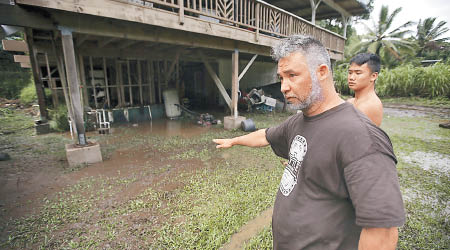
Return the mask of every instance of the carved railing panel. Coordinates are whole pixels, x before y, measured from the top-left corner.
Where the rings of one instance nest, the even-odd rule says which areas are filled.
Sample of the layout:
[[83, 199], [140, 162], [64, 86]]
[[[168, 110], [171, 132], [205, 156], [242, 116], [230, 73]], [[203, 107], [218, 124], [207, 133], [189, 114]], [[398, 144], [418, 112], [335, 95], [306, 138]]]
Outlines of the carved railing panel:
[[345, 40], [343, 37], [320, 27], [314, 25], [308, 21], [262, 1], [256, 0], [112, 0], [140, 6], [147, 8], [156, 8], [168, 11], [177, 12], [180, 16], [187, 15], [201, 19], [233, 26], [262, 34], [269, 35], [281, 38], [295, 34], [303, 34], [310, 35], [319, 40], [329, 49], [339, 53], [343, 53]]

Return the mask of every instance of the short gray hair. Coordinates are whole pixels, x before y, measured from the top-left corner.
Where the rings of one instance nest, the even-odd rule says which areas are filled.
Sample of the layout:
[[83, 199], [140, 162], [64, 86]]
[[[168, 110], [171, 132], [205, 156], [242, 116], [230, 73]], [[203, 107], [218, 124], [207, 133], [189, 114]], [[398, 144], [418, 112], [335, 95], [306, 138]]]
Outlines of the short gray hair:
[[322, 43], [314, 38], [310, 36], [298, 35], [294, 35], [284, 39], [278, 44], [272, 47], [272, 51], [271, 55], [274, 60], [278, 62], [280, 59], [285, 57], [294, 52], [301, 52], [302, 54], [306, 58], [310, 72], [310, 74], [313, 74], [319, 65], [324, 64], [328, 66], [331, 72], [331, 67], [330, 58], [328, 53]]

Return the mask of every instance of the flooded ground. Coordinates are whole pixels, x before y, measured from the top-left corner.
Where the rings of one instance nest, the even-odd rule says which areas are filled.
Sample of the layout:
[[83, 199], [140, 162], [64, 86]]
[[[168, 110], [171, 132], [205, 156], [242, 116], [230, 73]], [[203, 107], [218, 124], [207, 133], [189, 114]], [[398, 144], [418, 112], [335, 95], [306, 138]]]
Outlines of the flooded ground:
[[[70, 133], [36, 136], [30, 128], [0, 137], [0, 151], [10, 154], [12, 160], [0, 162], [0, 249], [88, 249], [131, 249], [142, 248], [165, 249], [188, 249], [195, 245], [197, 249], [240, 248], [270, 223], [270, 211], [283, 169], [282, 161], [271, 152], [270, 148], [252, 149], [241, 147], [217, 151], [211, 140], [215, 138], [226, 138], [241, 135], [242, 131], [224, 131], [222, 125], [202, 127], [190, 120], [162, 120], [147, 123], [131, 124], [113, 127], [110, 134], [101, 135], [95, 132], [88, 132], [87, 137], [100, 143], [104, 162], [97, 164], [70, 169], [65, 158], [64, 144], [71, 142]], [[408, 203], [422, 198], [420, 180], [411, 184], [411, 174], [416, 172], [433, 180], [436, 171], [443, 176], [438, 183], [448, 190], [448, 181], [450, 152], [446, 148], [450, 137], [446, 130], [437, 127], [437, 123], [450, 119], [449, 110], [390, 104], [385, 107], [384, 128], [391, 137], [400, 160], [399, 168], [405, 177], [402, 183], [415, 193], [409, 197]], [[262, 114], [256, 115], [248, 114], [255, 122], [258, 128], [272, 126], [286, 119], [287, 115]], [[444, 213], [449, 211], [450, 204], [438, 194], [431, 193], [434, 209], [442, 205]], [[270, 242], [264, 240], [247, 247], [253, 249], [268, 248], [257, 244]], [[422, 140], [425, 133], [428, 139]]]

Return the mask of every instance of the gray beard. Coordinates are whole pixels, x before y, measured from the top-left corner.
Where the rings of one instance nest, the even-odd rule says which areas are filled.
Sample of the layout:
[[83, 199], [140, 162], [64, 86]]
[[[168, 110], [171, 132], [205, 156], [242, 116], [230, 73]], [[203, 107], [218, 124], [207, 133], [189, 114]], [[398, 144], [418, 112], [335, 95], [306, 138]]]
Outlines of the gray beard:
[[312, 74], [311, 77], [311, 84], [312, 86], [310, 95], [303, 102], [296, 104], [291, 104], [291, 107], [294, 109], [305, 111], [309, 109], [311, 105], [321, 100], [322, 98], [322, 91], [318, 80], [316, 76], [317, 75]]

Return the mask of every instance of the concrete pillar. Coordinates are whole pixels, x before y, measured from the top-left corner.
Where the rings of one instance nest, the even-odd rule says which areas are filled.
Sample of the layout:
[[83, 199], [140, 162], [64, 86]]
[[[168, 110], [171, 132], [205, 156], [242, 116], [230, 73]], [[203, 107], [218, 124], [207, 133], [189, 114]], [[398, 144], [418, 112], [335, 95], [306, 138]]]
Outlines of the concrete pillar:
[[68, 29], [63, 27], [59, 27], [61, 34], [62, 43], [68, 83], [71, 97], [71, 103], [73, 112], [73, 116], [77, 131], [78, 141], [80, 145], [86, 145], [85, 131], [83, 119], [83, 111], [81, 103], [80, 92], [80, 87], [77, 69], [76, 65], [74, 47], [73, 42], [72, 31]]

